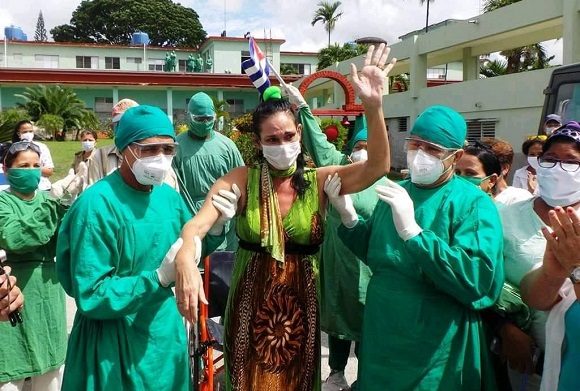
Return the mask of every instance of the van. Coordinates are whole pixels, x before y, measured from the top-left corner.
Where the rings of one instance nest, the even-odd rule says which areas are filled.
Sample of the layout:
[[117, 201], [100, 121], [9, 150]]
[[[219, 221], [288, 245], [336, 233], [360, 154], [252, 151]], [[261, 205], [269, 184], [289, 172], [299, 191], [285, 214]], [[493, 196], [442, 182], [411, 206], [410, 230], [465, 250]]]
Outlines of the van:
[[548, 87], [544, 90], [545, 100], [538, 130], [538, 134], [544, 134], [544, 120], [548, 114], [557, 114], [561, 116], [563, 123], [573, 120], [580, 122], [580, 63], [557, 67], [552, 73]]

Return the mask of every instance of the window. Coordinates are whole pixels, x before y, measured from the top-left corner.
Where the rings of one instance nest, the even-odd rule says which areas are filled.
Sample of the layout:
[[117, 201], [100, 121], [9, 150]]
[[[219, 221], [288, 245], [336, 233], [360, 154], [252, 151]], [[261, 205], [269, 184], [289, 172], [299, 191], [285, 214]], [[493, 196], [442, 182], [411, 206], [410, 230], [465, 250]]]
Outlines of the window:
[[[22, 65], [22, 53], [14, 53], [13, 56], [13, 61], [14, 61], [13, 65]], [[9, 65], [10, 67], [10, 64]]]
[[57, 55], [35, 55], [35, 66], [38, 68], [58, 68], [59, 62], [59, 56]]
[[228, 99], [226, 100], [227, 106], [226, 111], [233, 117], [238, 116], [244, 114], [244, 103], [243, 99]]
[[185, 72], [186, 70], [186, 64], [187, 60], [178, 60], [178, 71], [181, 72]]
[[105, 57], [105, 69], [120, 69], [120, 58], [118, 57]]
[[111, 97], [95, 97], [95, 100], [94, 111], [98, 113], [107, 113], [109, 116], [112, 111], [113, 107], [113, 98]]
[[98, 57], [94, 56], [95, 57], [87, 56], [76, 56], [76, 68], [93, 69], [98, 69]]
[[148, 62], [148, 70], [151, 71], [163, 71], [164, 69], [165, 62], [164, 59], [149, 59]]
[[142, 58], [140, 57], [127, 57], [126, 60], [127, 63], [136, 64], [141, 64], [142, 62]]
[[408, 130], [408, 121], [409, 117], [398, 117], [396, 119], [398, 126], [398, 131], [401, 132], [407, 132]]
[[446, 69], [444, 68], [428, 68], [427, 71], [427, 79], [445, 79], [446, 77]]
[[472, 142], [480, 139], [484, 137], [488, 137], [492, 138], [495, 137], [496, 119], [478, 119], [474, 120], [467, 120], [467, 141]]
[[280, 68], [283, 75], [284, 74], [309, 75], [311, 74], [311, 64], [307, 64], [287, 63], [282, 63]]

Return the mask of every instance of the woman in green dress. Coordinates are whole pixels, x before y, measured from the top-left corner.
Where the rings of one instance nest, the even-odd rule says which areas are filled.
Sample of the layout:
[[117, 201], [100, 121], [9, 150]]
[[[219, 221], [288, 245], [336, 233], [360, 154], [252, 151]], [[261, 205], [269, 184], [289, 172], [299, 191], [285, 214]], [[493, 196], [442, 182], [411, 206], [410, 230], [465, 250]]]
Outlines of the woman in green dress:
[[65, 210], [57, 201], [51, 198], [44, 192], [37, 190], [41, 175], [40, 148], [28, 140], [11, 144], [2, 162], [11, 188], [0, 193], [0, 247], [7, 252], [7, 263], [12, 269], [26, 298], [26, 307], [20, 312], [24, 322], [14, 327], [5, 322], [0, 323], [0, 334], [4, 341], [0, 346], [0, 389], [21, 390], [27, 377], [32, 377], [32, 390], [52, 391], [60, 390], [60, 368], [64, 363], [66, 348], [66, 321], [64, 292], [57, 278], [54, 258], [57, 229]]
[[[385, 76], [394, 64], [394, 60], [385, 67], [389, 49], [382, 45], [376, 51], [371, 46], [359, 75], [353, 65], [352, 71], [355, 88], [365, 107], [369, 131], [369, 157], [367, 161], [344, 166], [333, 166], [309, 170], [305, 169], [300, 144], [302, 130], [288, 101], [279, 96], [270, 97], [271, 90], [266, 91], [263, 102], [254, 110], [253, 121], [257, 141], [266, 161], [257, 167], [241, 167], [233, 170], [214, 184], [201, 210], [182, 230], [184, 244], [176, 259], [176, 292], [180, 311], [192, 322], [196, 317], [198, 299], [205, 301], [198, 270], [190, 263], [195, 250], [193, 237], [203, 237], [218, 217], [218, 212], [209, 201], [220, 190], [229, 190], [234, 184], [241, 190], [237, 231], [240, 239], [225, 318], [225, 353], [227, 388], [237, 390], [316, 390], [320, 388], [320, 355], [318, 301], [318, 271], [314, 256], [322, 239], [322, 216], [326, 202], [325, 190], [341, 175], [344, 192], [357, 192], [369, 186], [388, 171], [390, 162], [388, 140], [382, 110], [383, 85]], [[356, 212], [351, 207], [352, 213], [340, 216], [346, 221], [356, 219]]]

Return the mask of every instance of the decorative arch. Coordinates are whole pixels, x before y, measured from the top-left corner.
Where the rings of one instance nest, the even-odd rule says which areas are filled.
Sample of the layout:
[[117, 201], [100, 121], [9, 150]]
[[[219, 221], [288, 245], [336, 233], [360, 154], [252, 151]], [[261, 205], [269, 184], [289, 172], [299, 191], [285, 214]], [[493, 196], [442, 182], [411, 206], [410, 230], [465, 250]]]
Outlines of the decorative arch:
[[300, 85], [299, 89], [302, 95], [304, 96], [309, 86], [314, 80], [324, 78], [336, 81], [343, 89], [345, 97], [345, 103], [341, 109], [317, 109], [313, 110], [313, 113], [319, 115], [357, 115], [363, 112], [364, 110], [363, 106], [355, 103], [355, 92], [353, 87], [346, 77], [339, 72], [328, 70], [322, 70], [314, 73], [305, 78]]

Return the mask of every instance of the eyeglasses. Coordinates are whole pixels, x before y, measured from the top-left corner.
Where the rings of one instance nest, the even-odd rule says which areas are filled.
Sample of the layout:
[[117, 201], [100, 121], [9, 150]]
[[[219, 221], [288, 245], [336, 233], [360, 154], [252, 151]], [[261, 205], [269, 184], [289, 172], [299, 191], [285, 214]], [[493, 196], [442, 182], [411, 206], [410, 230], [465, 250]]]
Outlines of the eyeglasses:
[[206, 123], [211, 122], [215, 120], [215, 116], [211, 115], [210, 116], [204, 115], [196, 115], [190, 114], [190, 117], [193, 122], [202, 123]]
[[538, 160], [539, 166], [545, 168], [554, 168], [558, 163], [564, 171], [571, 172], [577, 172], [580, 167], [580, 161], [568, 161], [558, 160], [550, 158], [545, 158], [539, 157]]
[[428, 141], [414, 138], [405, 138], [405, 145], [407, 150], [414, 150], [421, 149], [425, 152], [431, 155], [438, 157], [442, 157], [447, 153], [456, 151], [456, 149], [448, 148], [439, 145]]
[[156, 143], [144, 144], [135, 142], [131, 144], [137, 146], [139, 153], [139, 157], [146, 157], [155, 156], [161, 154], [172, 156], [176, 155], [178, 143], [173, 142], [171, 143]]

